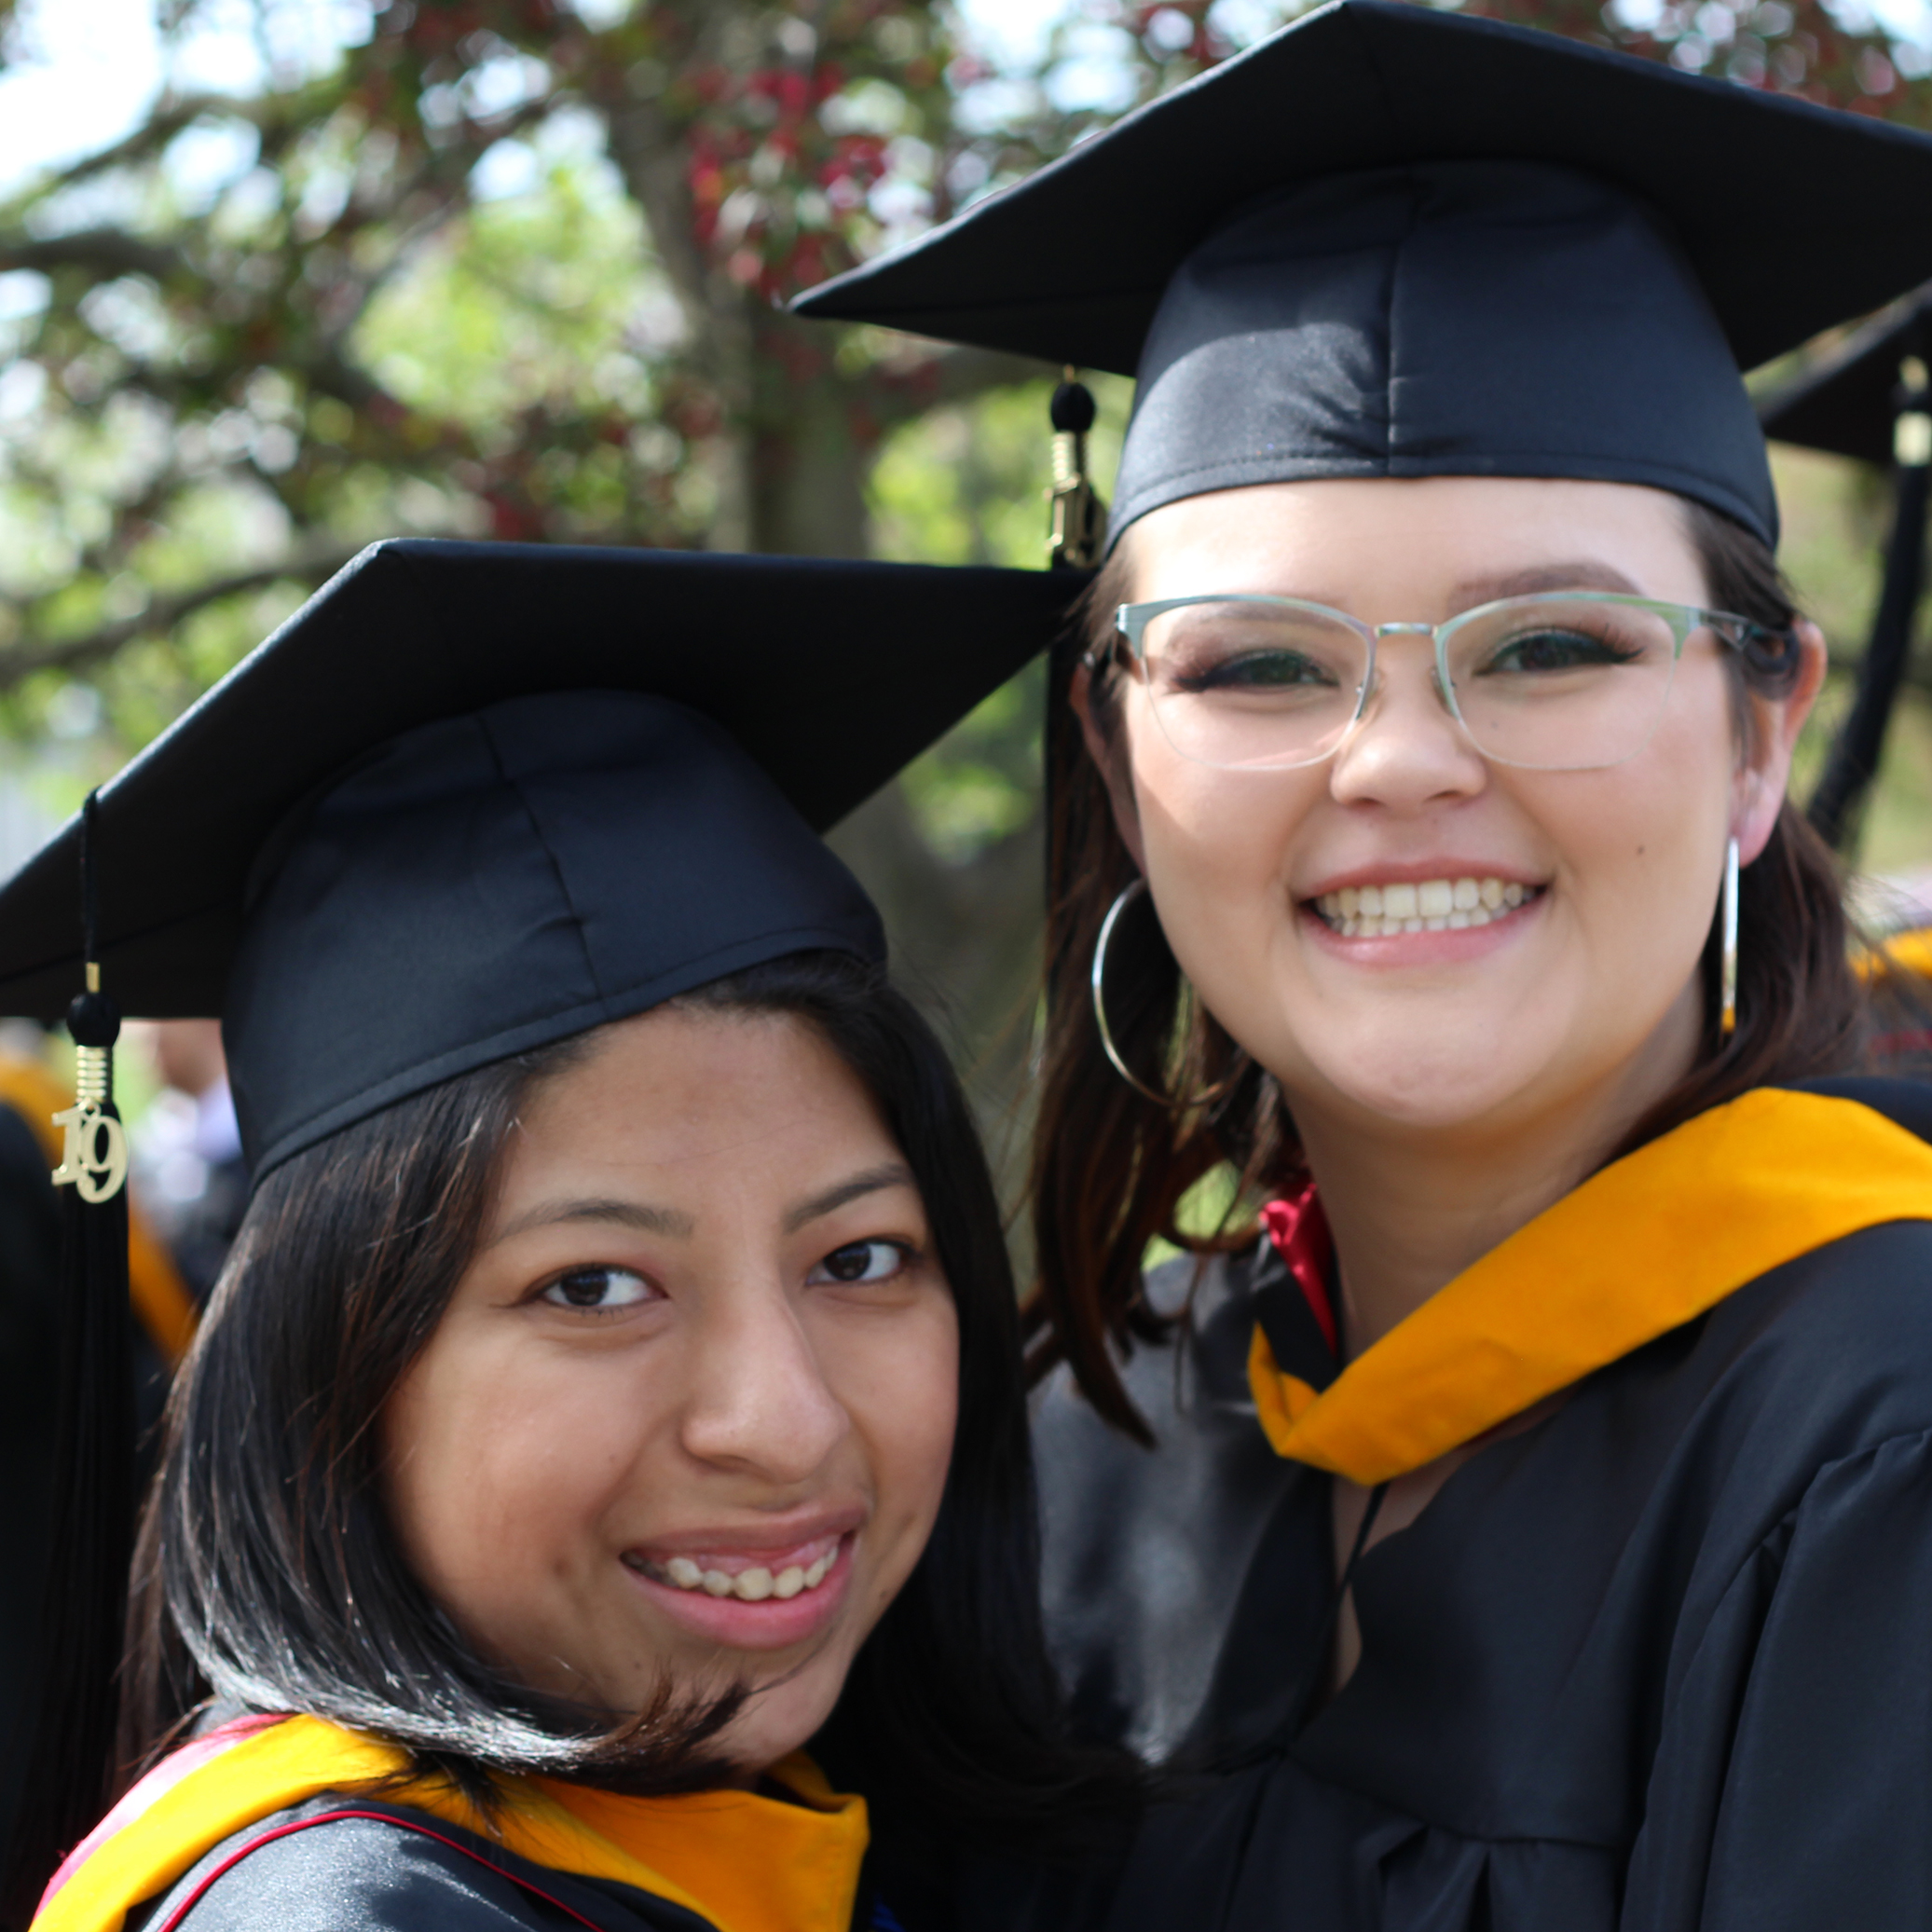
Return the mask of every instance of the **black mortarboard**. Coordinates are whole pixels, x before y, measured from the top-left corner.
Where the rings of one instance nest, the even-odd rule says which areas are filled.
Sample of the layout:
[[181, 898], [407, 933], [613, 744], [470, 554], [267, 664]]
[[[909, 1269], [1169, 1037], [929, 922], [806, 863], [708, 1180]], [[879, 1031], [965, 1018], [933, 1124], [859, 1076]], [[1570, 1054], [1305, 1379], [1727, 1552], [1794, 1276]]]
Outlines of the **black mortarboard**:
[[[353, 1118], [458, 1072], [645, 1007], [757, 959], [821, 944], [882, 952], [876, 916], [850, 875], [814, 836], [860, 802], [1048, 642], [1080, 581], [1066, 574], [404, 541], [366, 551], [101, 792], [93, 838], [103, 983], [125, 1011], [157, 1017], [224, 1014], [247, 1154], [255, 1172]], [[0, 1011], [55, 1016], [82, 983], [77, 824], [69, 826], [0, 890]]]
[[1528, 31], [1391, 0], [1337, 0], [1166, 96], [914, 243], [806, 294], [797, 309], [1139, 376], [1111, 528], [1164, 502], [1237, 485], [1314, 476], [1481, 474], [1592, 478], [1661, 486], [1711, 505], [1774, 541], [1777, 516], [1764, 450], [1739, 374], [1932, 274], [1932, 137]]
[[1760, 407], [1765, 434], [1776, 440], [1891, 467], [1894, 482], [1893, 523], [1884, 549], [1880, 592], [1858, 670], [1855, 695], [1806, 809], [1814, 827], [1833, 845], [1847, 846], [1879, 763], [1889, 719], [1908, 665], [1923, 582], [1928, 506], [1932, 500], [1932, 286], [1859, 328], [1796, 377], [1767, 394]]

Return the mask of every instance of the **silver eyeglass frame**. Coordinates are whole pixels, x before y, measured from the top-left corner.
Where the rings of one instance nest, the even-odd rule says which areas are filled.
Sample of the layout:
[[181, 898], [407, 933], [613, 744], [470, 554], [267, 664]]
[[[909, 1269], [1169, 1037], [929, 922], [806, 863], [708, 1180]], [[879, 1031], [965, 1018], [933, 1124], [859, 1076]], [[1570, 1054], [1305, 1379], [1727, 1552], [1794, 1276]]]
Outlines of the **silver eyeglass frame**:
[[[1121, 605], [1115, 611], [1115, 628], [1145, 679], [1145, 629], [1154, 619], [1175, 610], [1208, 604], [1251, 604], [1297, 611], [1341, 624], [1362, 639], [1367, 659], [1353, 710], [1330, 747], [1313, 757], [1263, 765], [1213, 765], [1174, 746], [1179, 754], [1208, 769], [1265, 772], [1307, 769], [1336, 757], [1363, 719], [1377, 685], [1377, 644], [1384, 636], [1414, 636], [1431, 638], [1435, 658], [1434, 681], [1437, 696], [1472, 747], [1490, 762], [1532, 770], [1606, 770], [1639, 755], [1663, 719], [1677, 665], [1691, 636], [1706, 627], [1729, 649], [1743, 652], [1755, 638], [1788, 639], [1790, 635], [1731, 613], [1624, 594], [1578, 590], [1529, 594], [1487, 601], [1440, 623], [1395, 622], [1372, 625], [1335, 609], [1309, 600], [1269, 594], [1213, 593]], [[1598, 764], [1550, 766], [1520, 764], [1488, 750], [1476, 738], [1459, 705], [1447, 663], [1448, 641], [1464, 626], [1514, 604], [1544, 606], [1566, 603], [1612, 604], [1649, 612], [1666, 620], [1674, 638], [1671, 671], [1655, 719], [1642, 743], [1619, 757]], [[1089, 668], [1100, 668], [1089, 653]]]

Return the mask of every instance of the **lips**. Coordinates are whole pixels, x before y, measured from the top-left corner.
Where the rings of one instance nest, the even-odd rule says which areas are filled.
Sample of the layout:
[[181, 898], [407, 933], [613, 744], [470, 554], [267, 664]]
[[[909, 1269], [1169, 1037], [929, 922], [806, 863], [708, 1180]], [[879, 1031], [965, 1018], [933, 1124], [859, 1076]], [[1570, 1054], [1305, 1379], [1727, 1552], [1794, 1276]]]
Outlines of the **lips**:
[[1321, 893], [1307, 902], [1331, 929], [1345, 938], [1390, 938], [1399, 934], [1476, 928], [1500, 920], [1541, 894], [1543, 887], [1493, 875], [1462, 874], [1418, 880], [1369, 881]]
[[661, 1558], [643, 1553], [626, 1555], [624, 1561], [654, 1580], [684, 1592], [702, 1591], [713, 1597], [732, 1596], [747, 1603], [774, 1598], [782, 1602], [820, 1587], [837, 1558], [841, 1539], [837, 1534], [805, 1540], [781, 1552], [753, 1554], [741, 1551], [706, 1551], [680, 1553]]
[[854, 1582], [858, 1541], [870, 1513], [862, 1506], [772, 1522], [675, 1534], [624, 1550], [620, 1560], [647, 1596], [675, 1624], [716, 1645], [748, 1651], [780, 1651], [815, 1638], [836, 1619]]

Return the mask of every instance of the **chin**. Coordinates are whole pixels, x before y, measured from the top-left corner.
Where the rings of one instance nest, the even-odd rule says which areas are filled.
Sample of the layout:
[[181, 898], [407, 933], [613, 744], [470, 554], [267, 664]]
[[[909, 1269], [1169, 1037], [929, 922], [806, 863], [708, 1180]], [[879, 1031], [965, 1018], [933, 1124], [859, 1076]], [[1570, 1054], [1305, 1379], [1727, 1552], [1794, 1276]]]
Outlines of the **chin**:
[[843, 1678], [829, 1690], [812, 1681], [817, 1674], [809, 1663], [795, 1677], [780, 1678], [750, 1694], [743, 1710], [720, 1734], [716, 1749], [732, 1762], [752, 1773], [759, 1773], [806, 1745], [830, 1716]]
[[[1340, 1035], [1341, 1053], [1330, 1043], [1313, 1062], [1317, 1076], [1348, 1112], [1418, 1133], [1444, 1132], [1508, 1115], [1541, 1084], [1560, 1050], [1554, 1042], [1545, 1051], [1525, 1035], [1522, 1020], [1500, 1017], [1478, 1027], [1457, 1027], [1460, 1045], [1403, 1030], [1364, 1028], [1352, 1038]], [[1510, 1046], [1506, 1055], [1497, 1049], [1502, 1040]]]

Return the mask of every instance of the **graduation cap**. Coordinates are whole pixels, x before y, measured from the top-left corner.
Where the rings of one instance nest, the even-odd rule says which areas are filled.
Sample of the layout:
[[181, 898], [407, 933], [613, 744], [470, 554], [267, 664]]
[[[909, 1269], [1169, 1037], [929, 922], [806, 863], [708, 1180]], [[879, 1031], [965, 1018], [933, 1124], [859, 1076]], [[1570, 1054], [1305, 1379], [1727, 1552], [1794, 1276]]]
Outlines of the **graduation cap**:
[[806, 293], [796, 310], [1138, 376], [1110, 535], [1163, 502], [1231, 486], [1314, 476], [1496, 475], [1592, 478], [1662, 486], [1710, 506], [1774, 542], [1777, 513], [1761, 436], [1739, 374], [1932, 276], [1932, 137], [1522, 29], [1391, 0], [1336, 0], [1147, 106], [914, 243]]
[[1932, 396], [1928, 392], [1928, 368], [1932, 368], [1932, 287], [1925, 287], [1868, 323], [1799, 376], [1766, 395], [1760, 408], [1764, 432], [1774, 439], [1890, 468], [1894, 478], [1894, 514], [1885, 550], [1880, 595], [1859, 668], [1855, 697], [1806, 810], [1815, 828], [1834, 846], [1845, 843], [1877, 769], [1889, 719], [1907, 666], [1923, 580], [1927, 514], [1932, 497]]
[[471, 1069], [629, 1015], [762, 960], [823, 948], [884, 960], [884, 928], [864, 891], [815, 835], [855, 807], [1049, 642], [1081, 581], [1061, 573], [403, 541], [368, 549], [128, 767], [0, 890], [0, 1011], [51, 1016], [67, 1007], [93, 1059], [71, 1212], [81, 1216], [67, 1297], [60, 1521], [67, 1540], [49, 1590], [50, 1695], [12, 1868], [17, 1909], [99, 1813], [110, 1742], [131, 1514], [131, 1404], [126, 1359], [125, 1196], [105, 1158], [118, 1139], [108, 1056], [119, 1014], [222, 1016], [245, 1151], [254, 1176], [380, 1108]]

